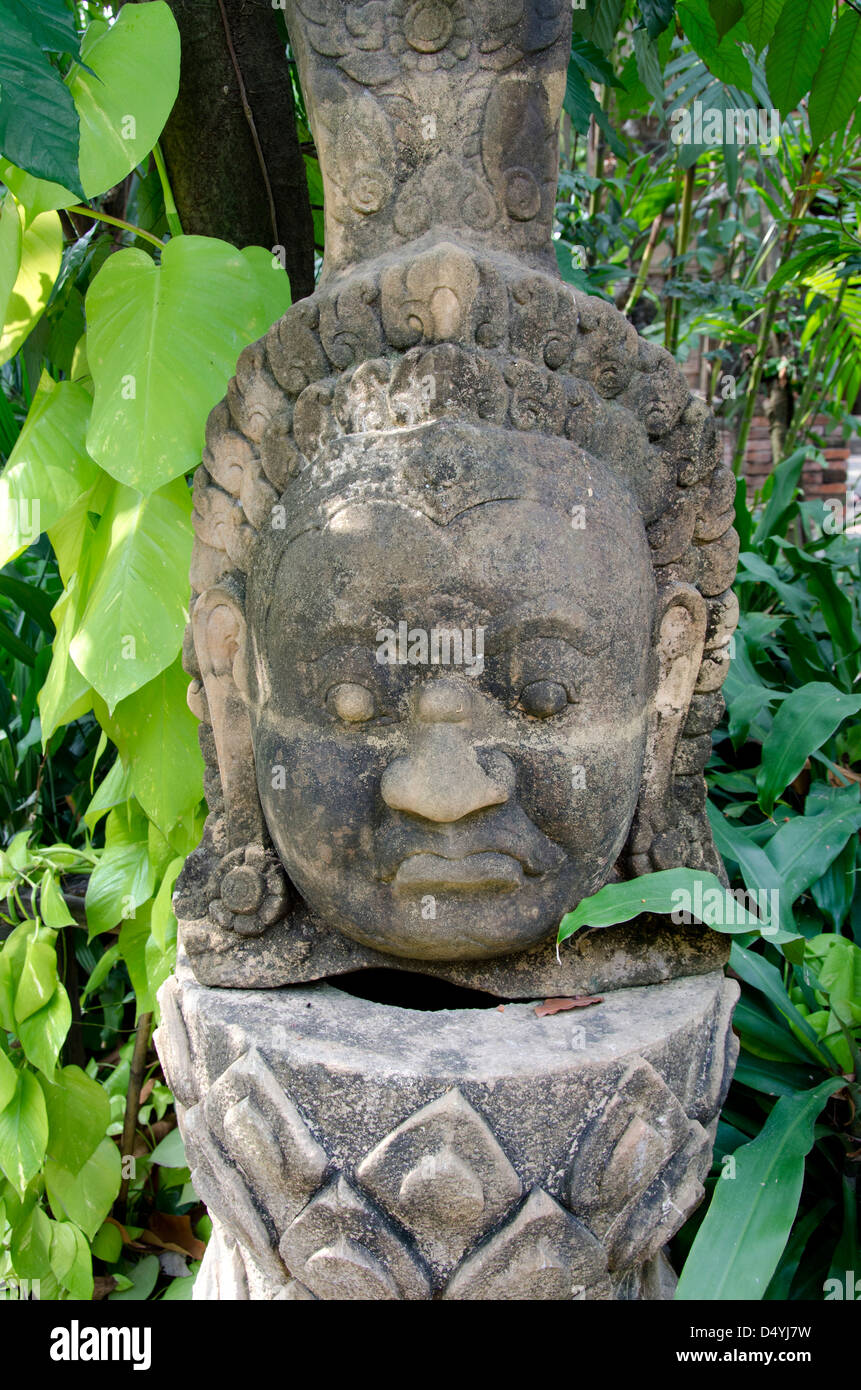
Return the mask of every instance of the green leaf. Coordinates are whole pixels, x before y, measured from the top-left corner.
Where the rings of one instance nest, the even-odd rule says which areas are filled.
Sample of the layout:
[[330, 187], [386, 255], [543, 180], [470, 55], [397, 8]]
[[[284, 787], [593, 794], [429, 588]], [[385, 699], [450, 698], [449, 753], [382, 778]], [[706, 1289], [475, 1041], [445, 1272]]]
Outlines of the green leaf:
[[97, 479], [100, 471], [86, 453], [85, 436], [91, 405], [90, 397], [81, 386], [70, 382], [54, 382], [47, 372], [43, 372], [26, 419], [0, 480], [0, 514], [4, 527], [0, 537], [0, 566], [62, 518]]
[[92, 543], [93, 580], [82, 619], [69, 647], [72, 661], [112, 709], [118, 702], [154, 678], [173, 661], [179, 650], [187, 617], [187, 574], [191, 555], [190, 494], [182, 478], [147, 496], [121, 485], [115, 486]]
[[34, 936], [28, 941], [14, 1002], [15, 1023], [21, 1024], [50, 1001], [56, 991], [58, 983], [56, 951], [54, 945]]
[[72, 1221], [53, 1222], [50, 1255], [51, 1267], [59, 1282], [68, 1292], [73, 1299], [87, 1301], [92, 1300], [94, 1285], [90, 1246], [84, 1233]]
[[765, 848], [766, 855], [774, 865], [783, 882], [783, 890], [793, 904], [828, 867], [842, 850], [849, 837], [861, 827], [861, 809], [846, 802], [836, 802], [831, 808], [818, 814], [797, 817], [781, 825]]
[[27, 1059], [49, 1079], [54, 1075], [60, 1050], [65, 1040], [72, 1022], [71, 1009], [67, 993], [63, 985], [59, 984], [49, 1002], [18, 1025], [18, 1034]]
[[816, 148], [835, 132], [844, 128], [849, 122], [861, 96], [861, 12], [844, 6], [831, 34], [813, 78], [808, 108], [812, 146]]
[[81, 996], [81, 1005], [90, 994], [97, 991], [109, 974], [114, 965], [120, 960], [119, 946], [115, 942], [105, 950], [88, 978]]
[[762, 546], [765, 540], [784, 535], [790, 521], [796, 514], [802, 470], [809, 451], [805, 447], [796, 450], [779, 464], [769, 476], [770, 490], [767, 501], [753, 536], [753, 548]]
[[80, 118], [80, 177], [86, 197], [91, 200], [122, 181], [155, 146], [178, 94], [180, 55], [179, 32], [168, 5], [159, 0], [146, 4], [124, 6], [109, 29], [99, 20], [89, 27], [81, 45], [81, 58], [90, 72], [80, 65], [73, 68], [68, 77], [69, 88]]
[[832, 5], [829, 0], [786, 0], [777, 22], [769, 47], [765, 67], [766, 77], [771, 98], [784, 117], [790, 114], [810, 87], [830, 31]]
[[0, 1114], [0, 1167], [11, 1185], [22, 1194], [30, 1181], [42, 1166], [48, 1143], [48, 1119], [43, 1093], [34, 1074], [28, 1070], [18, 1071], [15, 1093]]
[[726, 33], [735, 26], [742, 17], [744, 10], [742, 0], [709, 0], [709, 10], [715, 24], [718, 40], [722, 40]]
[[0, 1111], [2, 1111], [9, 1102], [14, 1094], [17, 1082], [17, 1071], [1, 1047], [0, 1049]]
[[635, 29], [633, 35], [633, 42], [638, 76], [649, 94], [656, 103], [659, 113], [663, 111], [664, 93], [664, 78], [657, 47], [645, 29]]
[[624, 0], [590, 0], [585, 9], [574, 9], [572, 18], [574, 31], [590, 40], [605, 53], [609, 53], [614, 44], [624, 11]]
[[149, 899], [155, 884], [146, 841], [116, 846], [105, 850], [89, 880], [86, 895], [86, 912], [90, 938], [111, 929]]
[[166, 245], [159, 267], [140, 249], [125, 249], [108, 258], [87, 293], [88, 359], [95, 385], [93, 412], [87, 438], [90, 454], [121, 482], [148, 493], [196, 465], [202, 451], [207, 414], [224, 393], [240, 352], [271, 325], [272, 306], [265, 302], [261, 264], [222, 241], [198, 236], [179, 236]]
[[744, 26], [757, 58], [765, 46], [769, 43], [785, 0], [744, 0]]
[[757, 774], [759, 805], [766, 815], [771, 815], [776, 799], [801, 771], [810, 754], [821, 747], [845, 719], [861, 712], [861, 697], [848, 695], [826, 682], [812, 682], [793, 690], [781, 704], [762, 747], [761, 764]]
[[779, 971], [757, 952], [745, 948], [734, 942], [731, 949], [730, 961], [732, 969], [749, 985], [763, 993], [770, 1004], [794, 1031], [794, 1035], [821, 1067], [834, 1070], [833, 1058], [821, 1044], [807, 1020], [794, 1005], [785, 988]]
[[84, 815], [84, 822], [92, 833], [100, 819], [113, 807], [127, 800], [131, 792], [131, 769], [124, 768], [121, 757], [117, 756], [108, 772], [98, 787], [90, 802]]
[[72, 661], [69, 650], [70, 644], [79, 623], [83, 600], [79, 574], [74, 572], [66, 589], [51, 611], [56, 630], [52, 646], [52, 658], [48, 673], [37, 697], [40, 714], [43, 750], [48, 744], [57, 728], [78, 718], [92, 707], [92, 687]]
[[106, 1222], [96, 1234], [93, 1240], [92, 1249], [95, 1256], [108, 1264], [113, 1264], [118, 1261], [122, 1252], [123, 1242], [121, 1231], [116, 1225]]
[[155, 1287], [159, 1272], [159, 1264], [158, 1257], [154, 1255], [147, 1255], [135, 1263], [129, 1270], [131, 1281], [131, 1287], [120, 1291], [115, 1291], [107, 1296], [110, 1301], [143, 1301], [147, 1300]]
[[638, 6], [649, 36], [653, 41], [668, 27], [672, 20], [674, 11], [674, 0], [638, 0]]
[[195, 1273], [190, 1271], [189, 1275], [175, 1277], [161, 1296], [161, 1301], [192, 1301], [195, 1281]]
[[758, 917], [733, 898], [713, 873], [685, 868], [676, 868], [643, 875], [630, 881], [609, 884], [590, 897], [582, 900], [575, 910], [563, 917], [557, 938], [561, 943], [583, 926], [598, 928], [611, 926], [649, 912], [666, 914], [684, 911], [719, 931], [730, 933], [767, 929], [770, 936], [780, 940], [780, 934], [772, 932]]
[[62, 1167], [73, 1173], [79, 1171], [95, 1151], [104, 1138], [110, 1121], [110, 1101], [104, 1089], [77, 1066], [67, 1066], [58, 1071], [52, 1081], [44, 1079], [40, 1081], [45, 1099], [49, 1126], [48, 1155]]
[[151, 930], [156, 943], [161, 951], [166, 951], [176, 933], [176, 920], [171, 907], [173, 888], [185, 861], [183, 857], [176, 857], [169, 863], [153, 903], [151, 917]]
[[587, 39], [574, 32], [571, 44], [571, 57], [589, 80], [604, 85], [618, 87], [622, 86], [613, 69], [611, 64], [600, 49]]
[[[57, 213], [52, 211], [41, 214], [23, 227], [19, 270], [6, 306], [3, 330], [0, 336], [0, 365], [10, 360], [18, 351], [45, 310], [62, 262], [63, 239], [61, 223]], [[18, 214], [23, 220], [23, 210], [18, 209]]]
[[751, 67], [736, 41], [739, 28], [735, 27], [720, 40], [707, 0], [678, 0], [677, 15], [685, 33], [695, 51], [713, 74], [719, 81], [747, 92], [751, 91], [752, 82]]
[[20, 270], [23, 233], [23, 222], [14, 198], [8, 192], [0, 203], [0, 330], [5, 322], [10, 299]]
[[79, 120], [72, 97], [59, 72], [45, 55], [33, 30], [32, 16], [23, 17], [20, 6], [16, 15], [8, 0], [2, 0], [3, 43], [0, 49], [0, 151], [17, 166], [39, 178], [57, 182], [83, 196], [78, 174]]
[[735, 1149], [735, 1178], [718, 1180], [708, 1212], [699, 1229], [681, 1275], [675, 1298], [682, 1301], [762, 1300], [786, 1244], [797, 1211], [804, 1174], [804, 1160], [813, 1143], [815, 1123], [828, 1097], [845, 1084], [841, 1077], [830, 1078], [812, 1090], [778, 1100], [756, 1140]]
[[818, 985], [829, 997], [830, 1007], [842, 1016], [851, 1027], [861, 1023], [861, 948], [846, 938], [824, 932], [806, 942], [805, 959], [811, 958], [816, 964]]
[[279, 261], [267, 248], [256, 246], [249, 246], [241, 249], [241, 254], [251, 269], [257, 285], [258, 292], [273, 322], [283, 315], [291, 305], [292, 299], [289, 278]]
[[11, 1256], [16, 1275], [24, 1279], [40, 1279], [47, 1273], [50, 1263], [50, 1251], [52, 1239], [52, 1223], [43, 1209], [37, 1203], [27, 1214], [23, 1221], [14, 1228], [11, 1241]]
[[54, 874], [50, 870], [46, 870], [40, 885], [39, 896], [39, 915], [46, 926], [52, 929], [58, 929], [65, 926], [74, 925], [74, 919], [57, 884]]
[[47, 1194], [54, 1214], [58, 1219], [66, 1218], [76, 1223], [91, 1240], [109, 1213], [119, 1190], [121, 1179], [121, 1157], [118, 1149], [111, 1139], [105, 1138], [80, 1170], [75, 1173], [70, 1172], [50, 1158], [46, 1160], [44, 1170]]
[[45, 51], [78, 56], [78, 38], [73, 14], [53, 0], [1, 0], [0, 12], [4, 11], [28, 29], [34, 42]]
[[119, 934], [119, 948], [126, 965], [135, 995], [136, 1021], [145, 1013], [155, 1010], [155, 992], [170, 972], [169, 968], [164, 971], [161, 979], [154, 979], [148, 968], [147, 949], [151, 933], [149, 909], [136, 911], [135, 916], [124, 922]]
[[110, 722], [109, 733], [130, 768], [131, 790], [147, 815], [165, 834], [200, 801], [203, 795], [203, 764], [196, 735], [197, 723], [187, 705], [188, 678], [178, 657], [170, 667], [117, 705]]
[[590, 125], [590, 118], [593, 117], [604, 133], [613, 151], [621, 158], [626, 158], [625, 147], [613, 130], [604, 111], [596, 100], [587, 79], [573, 56], [568, 65], [565, 94], [563, 105], [575, 128], [581, 134], [587, 133]]
[[181, 1168], [186, 1166], [187, 1162], [182, 1136], [179, 1129], [175, 1128], [168, 1133], [156, 1146], [149, 1155], [149, 1162], [169, 1168]]
[[79, 196], [60, 184], [36, 178], [7, 160], [0, 158], [0, 180], [14, 195], [18, 202], [25, 209], [25, 225], [43, 212], [67, 208], [79, 202]]

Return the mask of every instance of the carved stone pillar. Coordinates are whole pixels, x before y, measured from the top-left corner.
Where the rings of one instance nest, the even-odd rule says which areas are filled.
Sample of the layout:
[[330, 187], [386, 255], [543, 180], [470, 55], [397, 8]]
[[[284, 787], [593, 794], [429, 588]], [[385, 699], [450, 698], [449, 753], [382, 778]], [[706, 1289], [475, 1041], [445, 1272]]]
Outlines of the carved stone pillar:
[[717, 1118], [736, 1053], [728, 1021], [738, 988], [718, 972], [613, 993], [596, 1009], [537, 1018], [532, 1005], [425, 1012], [372, 1003], [323, 983], [268, 992], [212, 990], [181, 973], [162, 989], [163, 1021], [157, 1041], [178, 1109], [196, 1187], [213, 1216], [217, 1235], [207, 1251], [196, 1298], [451, 1299], [626, 1299], [671, 1297], [675, 1279], [660, 1250], [703, 1196]]
[[[662, 1247], [698, 1201], [733, 1057], [725, 938], [646, 917], [554, 949], [560, 917], [603, 884], [678, 865], [723, 874], [705, 812], [704, 777], [735, 620], [734, 478], [722, 465], [714, 422], [666, 351], [644, 342], [611, 304], [576, 292], [559, 279], [551, 240], [560, 110], [571, 35], [569, 0], [292, 0], [287, 13], [326, 185], [326, 261], [320, 285], [242, 354], [225, 400], [212, 413], [195, 489], [191, 619], [184, 657], [205, 760], [209, 819], [176, 889], [182, 964], [163, 990], [159, 1042], [195, 1179], [216, 1226], [196, 1295], [205, 1298], [663, 1298], [673, 1285]], [[537, 1016], [537, 999], [604, 994], [584, 1010]]]

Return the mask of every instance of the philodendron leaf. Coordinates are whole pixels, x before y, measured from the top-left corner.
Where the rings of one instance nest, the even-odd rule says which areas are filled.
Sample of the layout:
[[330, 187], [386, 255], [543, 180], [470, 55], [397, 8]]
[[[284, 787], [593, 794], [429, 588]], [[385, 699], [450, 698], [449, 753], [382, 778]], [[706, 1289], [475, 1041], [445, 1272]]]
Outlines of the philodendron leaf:
[[68, 381], [56, 382], [45, 371], [40, 380], [26, 419], [0, 479], [0, 567], [68, 513], [75, 503], [97, 480], [100, 471], [86, 453], [85, 436], [92, 402], [90, 397], [81, 386]]
[[755, 914], [740, 897], [724, 887], [716, 876], [708, 872], [686, 868], [676, 868], [641, 876], [629, 881], [607, 885], [563, 917], [557, 937], [560, 943], [585, 926], [596, 928], [608, 927], [632, 919], [642, 913], [679, 914], [673, 918], [679, 922], [695, 920], [727, 934], [759, 931], [774, 941], [792, 940], [792, 935], [777, 929], [776, 923]]
[[[95, 277], [87, 295], [88, 359], [96, 389], [87, 442], [90, 454], [119, 481], [148, 494], [196, 465], [202, 451], [207, 414], [224, 392], [243, 348], [263, 333], [279, 315], [290, 287], [283, 272], [263, 271], [258, 248], [248, 248], [248, 255], [220, 240], [185, 235], [173, 239], [163, 250], [160, 267], [140, 249], [121, 250], [110, 257]], [[276, 285], [283, 297], [276, 301]]]
[[105, 1138], [77, 1173], [70, 1172], [50, 1158], [45, 1163], [45, 1179], [48, 1196], [53, 1212], [58, 1219], [66, 1218], [74, 1222], [92, 1239], [108, 1214], [119, 1190], [121, 1178], [121, 1160], [119, 1150], [110, 1138]]
[[75, 1301], [88, 1301], [92, 1299], [94, 1284], [90, 1246], [84, 1233], [71, 1221], [53, 1222], [50, 1252], [51, 1268], [60, 1283]]
[[48, 1003], [32, 1014], [18, 1026], [18, 1033], [26, 1057], [47, 1079], [53, 1076], [61, 1048], [65, 1040], [72, 1022], [71, 1008], [67, 992], [62, 984], [58, 984]]
[[81, 46], [82, 63], [71, 70], [67, 80], [80, 120], [80, 176], [86, 198], [94, 198], [123, 180], [156, 144], [176, 99], [179, 81], [180, 47], [178, 27], [165, 0], [154, 0], [150, 3], [123, 6], [110, 28], [98, 19], [88, 29]]
[[130, 790], [148, 816], [165, 834], [200, 801], [203, 795], [203, 764], [196, 735], [196, 722], [187, 705], [188, 678], [178, 657], [167, 669], [117, 704], [107, 730], [130, 769]]
[[828, 1097], [845, 1084], [843, 1077], [833, 1077], [813, 1089], [778, 1099], [757, 1139], [734, 1150], [735, 1175], [729, 1167], [717, 1183], [711, 1203], [685, 1263], [675, 1297], [679, 1300], [721, 1301], [743, 1299], [762, 1300], [786, 1244], [797, 1211], [804, 1174], [804, 1160], [814, 1141], [814, 1125]]
[[0, 331], [5, 322], [8, 306], [20, 267], [23, 232], [22, 222], [15, 199], [7, 192], [0, 203]]
[[[63, 245], [62, 230], [58, 213], [52, 211], [43, 213], [22, 227], [20, 265], [5, 310], [4, 323], [0, 337], [0, 365], [10, 360], [17, 352], [45, 310], [61, 265]], [[3, 216], [11, 215], [9, 194], [7, 195]], [[16, 209], [16, 213], [23, 220], [23, 209]]]
[[79, 120], [72, 97], [58, 69], [52, 65], [45, 53], [41, 41], [45, 34], [28, 7], [11, 5], [5, 0], [0, 13], [2, 40], [0, 47], [0, 152], [22, 169], [41, 179], [56, 181], [82, 195], [78, 174]]
[[45, 1155], [48, 1139], [48, 1123], [44, 1097], [34, 1073], [22, 1069], [18, 1074], [15, 1092], [0, 1114], [0, 1167], [11, 1185], [22, 1193], [41, 1166]]
[[147, 496], [127, 487], [115, 485], [90, 547], [93, 579], [82, 617], [68, 649], [76, 667], [105, 700], [110, 710], [169, 666], [178, 654], [187, 617], [186, 606], [187, 575], [191, 554], [191, 496], [182, 478]]
[[40, 1082], [45, 1099], [49, 1125], [48, 1155], [59, 1164], [73, 1173], [78, 1172], [96, 1150], [105, 1137], [110, 1120], [110, 1102], [104, 1088], [77, 1066], [67, 1066], [58, 1071], [52, 1081], [43, 1078]]
[[763, 744], [761, 762], [757, 777], [760, 806], [766, 815], [771, 815], [777, 797], [801, 771], [809, 755], [819, 749], [845, 719], [861, 712], [861, 697], [848, 695], [826, 682], [811, 682], [793, 691], [779, 706], [770, 731]]
[[90, 938], [114, 927], [125, 917], [130, 917], [151, 895], [154, 884], [153, 870], [147, 851], [147, 843], [143, 842], [117, 846], [106, 849], [89, 879], [86, 896], [86, 911]]

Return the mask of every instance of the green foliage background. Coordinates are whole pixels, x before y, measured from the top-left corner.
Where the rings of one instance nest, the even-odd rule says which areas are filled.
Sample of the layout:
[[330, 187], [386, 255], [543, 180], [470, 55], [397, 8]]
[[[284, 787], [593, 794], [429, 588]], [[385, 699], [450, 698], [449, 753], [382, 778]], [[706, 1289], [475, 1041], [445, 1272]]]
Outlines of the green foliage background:
[[[164, 0], [121, 8], [50, 0], [0, 0], [0, 449], [6, 464], [0, 482], [0, 899], [6, 899], [0, 966], [0, 1280], [40, 1280], [42, 1298], [188, 1298], [207, 1229], [173, 1126], [171, 1097], [147, 1048], [160, 986], [175, 962], [171, 887], [202, 826], [202, 767], [180, 662], [191, 542], [189, 476], [200, 456], [207, 413], [223, 393], [239, 353], [290, 304], [287, 278], [272, 251], [183, 234], [157, 143], [179, 88], [179, 34]], [[859, 795], [859, 545], [815, 504], [798, 500], [802, 464], [818, 447], [809, 427], [822, 410], [848, 431], [861, 382], [861, 298], [858, 185], [861, 12], [826, 0], [598, 0], [577, 11], [567, 82], [556, 234], [560, 271], [575, 285], [611, 298], [681, 357], [698, 344], [708, 365], [708, 387], [734, 431], [739, 472], [760, 386], [778, 374], [795, 385], [795, 414], [780, 444], [781, 459], [752, 515], [739, 485], [741, 622], [726, 691], [728, 710], [708, 773], [716, 838], [735, 885], [780, 890], [778, 933], [751, 921], [734, 935], [732, 966], [744, 985], [736, 1020], [742, 1056], [719, 1129], [710, 1197], [675, 1240], [681, 1298], [822, 1298], [858, 1264], [856, 1192], [861, 964], [861, 896], [856, 890]], [[697, 101], [712, 109], [778, 110], [778, 145], [674, 144], [673, 112]], [[126, 218], [105, 210], [111, 188], [129, 178]], [[313, 203], [322, 204], [320, 172], [312, 152], [306, 158]], [[654, 875], [655, 911], [677, 881]], [[603, 905], [605, 925], [626, 910], [612, 895]], [[297, 85], [301, 139], [311, 142]], [[670, 248], [656, 281], [656, 247]]]

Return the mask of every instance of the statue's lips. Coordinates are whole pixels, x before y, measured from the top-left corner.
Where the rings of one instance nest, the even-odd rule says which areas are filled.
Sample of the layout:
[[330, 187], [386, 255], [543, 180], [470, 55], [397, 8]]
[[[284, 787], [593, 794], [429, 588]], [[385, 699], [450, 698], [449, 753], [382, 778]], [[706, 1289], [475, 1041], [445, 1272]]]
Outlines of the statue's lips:
[[523, 868], [519, 860], [508, 854], [499, 852], [480, 852], [457, 859], [449, 859], [433, 853], [420, 853], [411, 855], [400, 864], [394, 878], [393, 886], [396, 893], [407, 895], [438, 891], [473, 892], [510, 892], [520, 887], [524, 880]]

